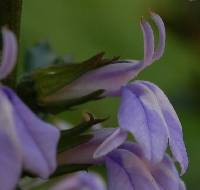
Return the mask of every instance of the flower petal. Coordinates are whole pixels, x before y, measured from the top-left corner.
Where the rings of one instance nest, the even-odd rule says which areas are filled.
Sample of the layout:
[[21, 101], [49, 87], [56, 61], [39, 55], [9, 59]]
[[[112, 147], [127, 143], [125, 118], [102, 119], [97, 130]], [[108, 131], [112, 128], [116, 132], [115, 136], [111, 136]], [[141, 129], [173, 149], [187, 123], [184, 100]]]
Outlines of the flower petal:
[[95, 159], [106, 155], [110, 152], [118, 147], [123, 143], [124, 143], [127, 138], [127, 132], [126, 132], [119, 128], [117, 128], [108, 138], [104, 140], [102, 144], [97, 148], [93, 156]]
[[151, 12], [151, 16], [155, 23], [159, 31], [159, 43], [157, 48], [155, 49], [153, 57], [153, 60], [156, 60], [161, 59], [159, 58], [163, 55], [165, 47], [165, 41], [166, 37], [165, 28], [162, 18], [157, 14], [153, 12]]
[[143, 61], [144, 67], [152, 63], [152, 60], [154, 52], [154, 38], [153, 31], [149, 23], [147, 22], [143, 19], [142, 18], [140, 25], [141, 23], [142, 32], [143, 30], [144, 42], [144, 59]]
[[101, 180], [100, 176], [94, 173], [81, 172], [77, 172], [77, 173], [70, 175], [64, 178], [65, 179], [57, 183], [49, 190], [78, 190], [82, 189], [93, 190], [105, 190], [105, 186], [102, 179]]
[[182, 170], [182, 175], [187, 170], [188, 164], [188, 159], [186, 149], [184, 144], [183, 137], [182, 127], [177, 115], [173, 107], [166, 96], [161, 89], [154, 84], [146, 81], [143, 81], [143, 85], [144, 83], [148, 88], [152, 90], [156, 97], [167, 125], [169, 133], [169, 144], [174, 157], [180, 163]]
[[131, 62], [126, 62], [122, 61], [124, 62], [117, 62], [100, 68], [92, 71], [90, 71], [83, 75], [79, 78], [68, 85], [67, 85], [54, 94], [50, 96], [48, 96], [48, 101], [62, 100], [67, 99], [76, 98], [78, 97], [87, 95], [91, 93], [100, 89], [104, 89], [105, 90], [105, 94], [103, 95], [109, 95], [118, 92], [121, 86], [125, 84], [130, 80], [136, 76], [139, 72], [141, 68], [141, 65], [139, 61]]
[[163, 189], [164, 190], [179, 190], [179, 176], [178, 176], [171, 170], [172, 169], [167, 166], [169, 165], [167, 165], [162, 162], [161, 163], [157, 165], [158, 166], [154, 168], [151, 172], [154, 177], [156, 181]]
[[113, 128], [102, 128], [104, 129], [93, 130], [90, 134], [94, 135], [93, 136], [93, 137], [89, 142], [85, 143], [82, 144], [68, 150], [59, 154], [58, 157], [58, 163], [61, 164], [89, 164], [102, 162], [102, 158], [95, 159], [94, 156], [93, 156], [98, 147], [116, 130]]
[[[122, 149], [118, 149], [114, 154], [110, 155], [111, 158], [121, 166], [128, 177], [129, 180], [133, 189], [134, 190], [159, 190], [159, 188], [149, 170], [143, 161], [138, 157], [134, 154], [129, 151]], [[118, 183], [121, 183], [120, 179]]]
[[80, 177], [82, 181], [83, 185], [85, 185], [87, 187], [91, 188], [91, 190], [103, 190], [105, 189], [105, 185], [104, 185], [102, 177], [101, 179], [100, 176], [94, 173], [92, 173], [80, 172]]
[[0, 79], [2, 79], [6, 77], [12, 70], [15, 65], [17, 56], [17, 44], [16, 39], [14, 33], [13, 33], [9, 30], [5, 28], [2, 29], [3, 39], [3, 47], [2, 58], [0, 68]]
[[16, 125], [16, 129], [20, 140], [23, 157], [24, 166], [26, 170], [43, 178], [47, 178], [56, 168], [56, 154], [57, 150], [56, 150], [59, 137], [59, 130], [49, 124], [46, 123], [41, 120], [33, 113], [31, 111], [16, 95], [10, 88], [3, 87], [4, 91], [7, 95], [13, 107], [13, 113]]
[[122, 96], [121, 103], [118, 114], [119, 125], [124, 129], [132, 133], [139, 144], [142, 148], [147, 159], [155, 163], [161, 161], [164, 155], [167, 145], [167, 132], [166, 125], [161, 112], [154, 95], [145, 86], [138, 83], [132, 83], [122, 89]]
[[180, 181], [179, 186], [179, 190], [186, 190], [186, 186], [184, 182], [181, 180]]
[[0, 90], [0, 153], [1, 151], [0, 158], [0, 179], [1, 189], [7, 190], [11, 190], [15, 189], [15, 187], [20, 177], [21, 173], [22, 165], [22, 161], [21, 152], [19, 148], [19, 143], [17, 137], [16, 137], [14, 121], [12, 115], [12, 107], [9, 101], [5, 95]]
[[135, 190], [135, 189], [132, 184], [131, 179], [130, 181], [129, 177], [121, 166], [116, 162], [112, 159], [110, 158], [106, 158], [106, 166], [108, 174], [108, 189], [111, 190], [120, 190], [124, 189], [129, 190]]

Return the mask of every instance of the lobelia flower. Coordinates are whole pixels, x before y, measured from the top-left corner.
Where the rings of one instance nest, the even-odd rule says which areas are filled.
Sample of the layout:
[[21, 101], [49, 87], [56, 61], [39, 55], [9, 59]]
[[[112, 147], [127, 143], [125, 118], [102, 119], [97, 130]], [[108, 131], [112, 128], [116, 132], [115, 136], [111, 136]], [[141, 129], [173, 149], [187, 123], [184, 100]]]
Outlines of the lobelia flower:
[[[186, 189], [184, 184], [180, 178], [174, 162], [166, 153], [161, 161], [155, 164], [147, 160], [141, 146], [135, 143], [125, 142], [117, 148], [100, 158], [96, 159], [94, 157], [95, 152], [105, 141], [105, 139], [111, 136], [119, 137], [116, 133], [115, 129], [107, 128], [109, 129], [104, 129], [93, 131], [94, 136], [92, 140], [87, 143], [78, 146], [72, 149], [65, 152], [58, 156], [58, 162], [61, 164], [101, 164], [105, 165], [107, 170], [108, 176], [108, 190], [119, 190], [123, 189], [130, 190], [184, 190]], [[118, 138], [113, 138], [113, 142], [118, 140]]]
[[51, 188], [49, 189], [52, 190], [89, 190], [106, 190], [105, 185], [99, 175], [96, 174], [91, 172], [92, 173], [82, 172], [77, 172], [77, 173], [70, 175], [69, 175], [63, 179]]
[[[44, 98], [51, 102], [64, 100], [74, 98], [81, 97], [89, 94], [100, 89], [105, 90], [104, 96], [112, 96], [118, 93], [123, 85], [125, 85], [129, 81], [138, 75], [140, 71], [141, 71], [148, 66], [154, 61], [159, 59], [162, 55], [164, 50], [165, 42], [165, 32], [164, 25], [160, 16], [152, 12], [151, 11], [151, 16], [157, 27], [159, 31], [159, 44], [154, 51], [154, 38], [153, 31], [149, 23], [142, 19], [140, 23], [144, 38], [144, 60], [127, 60], [117, 61], [112, 64], [110, 64], [86, 73], [63, 88], [49, 96]], [[154, 54], [152, 60], [152, 54]]]
[[[46, 178], [56, 169], [56, 149], [59, 136], [59, 130], [49, 124], [45, 123], [34, 114], [18, 97], [13, 90], [5, 86], [1, 85], [0, 88], [0, 152], [1, 150], [0, 159], [0, 180], [1, 188], [5, 190], [14, 190], [17, 183], [23, 170], [39, 177]], [[0, 69], [0, 79], [4, 79], [12, 70], [15, 64], [17, 53], [17, 46], [15, 37], [13, 33], [4, 27], [2, 31], [3, 37], [3, 48]]]
[[146, 81], [136, 81], [122, 88], [122, 92], [121, 104], [119, 109], [118, 116], [119, 124], [122, 130], [129, 131], [134, 135], [135, 139], [143, 149], [146, 158], [154, 163], [161, 161], [167, 148], [168, 142], [173, 156], [175, 160], [179, 162], [181, 167], [181, 174], [184, 174], [188, 166], [188, 159], [183, 139], [183, 136], [181, 124], [176, 113], [165, 94], [163, 93], [161, 89], [154, 84]]
[[[136, 76], [142, 69], [149, 65], [155, 60], [160, 58], [164, 52], [165, 40], [165, 31], [164, 24], [161, 18], [153, 12], [152, 17], [158, 27], [160, 34], [159, 46], [154, 50], [154, 42], [152, 29], [146, 21], [142, 20], [141, 23], [144, 35], [144, 60], [140, 61], [136, 61], [122, 62], [107, 66], [104, 68], [98, 70], [91, 75], [85, 76], [85, 78], [90, 78], [91, 81], [97, 82], [96, 86], [108, 85], [107, 92], [106, 93], [111, 96], [121, 96], [121, 103], [118, 114], [118, 119], [121, 130], [121, 132], [127, 131], [132, 133], [136, 140], [142, 148], [145, 153], [146, 158], [156, 164], [158, 162], [162, 160], [169, 141], [169, 143], [173, 156], [180, 164], [182, 169], [181, 173], [183, 174], [186, 170], [188, 165], [188, 159], [184, 143], [181, 124], [175, 111], [168, 99], [161, 89], [154, 84], [144, 81], [137, 81], [130, 84], [126, 84], [130, 77]], [[107, 149], [98, 149], [94, 156], [96, 157], [100, 157], [107, 153]], [[117, 70], [118, 66], [119, 64], [122, 70]], [[105, 79], [109, 79], [108, 82], [103, 80], [103, 75]], [[126, 65], [130, 65], [129, 69], [127, 69]], [[116, 82], [111, 85], [110, 81]], [[110, 68], [115, 67], [115, 71]], [[83, 86], [87, 88], [87, 84]], [[83, 80], [82, 83], [86, 81]], [[124, 86], [119, 86], [124, 84]], [[104, 144], [106, 147], [106, 142]], [[115, 91], [112, 89], [115, 88]]]
[[186, 189], [184, 184], [182, 180], [180, 179], [174, 163], [170, 157], [166, 153], [163, 158], [160, 162], [155, 165], [145, 159], [142, 149], [136, 144], [130, 143], [126, 143], [114, 151], [109, 154], [105, 159], [106, 165], [108, 172], [109, 190], [120, 190], [123, 188], [127, 190], [184, 190]]
[[[182, 128], [180, 122], [176, 113], [165, 94], [155, 85], [149, 82], [143, 81], [139, 81], [129, 84], [126, 83], [138, 74], [143, 69], [154, 61], [160, 58], [164, 52], [165, 42], [165, 28], [162, 19], [156, 13], [151, 13], [152, 18], [159, 30], [160, 35], [158, 48], [154, 48], [154, 38], [152, 28], [144, 19], [141, 21], [141, 25], [144, 36], [144, 59], [140, 61], [121, 61], [87, 73], [66, 87], [60, 94], [58, 93], [58, 97], [66, 98], [66, 96], [70, 96], [76, 93], [80, 95], [86, 94], [90, 91], [98, 89], [97, 88], [106, 90], [106, 95], [113, 96], [121, 96], [121, 103], [118, 114], [118, 118], [120, 129], [105, 140], [103, 144], [95, 151], [94, 156], [96, 158], [104, 156], [118, 146], [126, 137], [125, 132], [131, 132], [142, 149], [147, 160], [148, 160], [155, 164], [162, 160], [169, 141], [169, 143], [174, 159], [180, 163], [182, 171], [181, 170], [182, 175], [186, 171], [188, 164], [188, 159], [183, 139]], [[119, 136], [121, 141], [114, 141], [115, 135]]]

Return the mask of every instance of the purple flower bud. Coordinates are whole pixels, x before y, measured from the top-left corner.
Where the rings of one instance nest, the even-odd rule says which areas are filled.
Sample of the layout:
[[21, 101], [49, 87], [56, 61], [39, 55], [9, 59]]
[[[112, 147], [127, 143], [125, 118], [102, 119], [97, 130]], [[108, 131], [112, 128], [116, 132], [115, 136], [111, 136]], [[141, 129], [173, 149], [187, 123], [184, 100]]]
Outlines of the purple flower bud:
[[153, 31], [149, 23], [142, 18], [140, 25], [143, 32], [144, 40], [144, 56], [143, 60], [127, 60], [117, 61], [112, 64], [107, 65], [95, 70], [88, 72], [68, 85], [61, 89], [57, 92], [47, 97], [48, 101], [55, 101], [68, 99], [81, 97], [89, 94], [97, 90], [101, 89], [105, 90], [104, 95], [111, 96], [115, 95], [119, 92], [121, 87], [126, 84], [132, 79], [138, 75], [140, 71], [147, 67], [149, 65], [153, 63], [153, 61], [159, 59], [162, 55], [164, 50], [165, 44], [165, 31], [164, 24], [160, 16], [154, 13], [151, 13], [152, 18], [154, 21], [159, 31], [159, 42], [158, 47], [154, 48], [154, 38]]

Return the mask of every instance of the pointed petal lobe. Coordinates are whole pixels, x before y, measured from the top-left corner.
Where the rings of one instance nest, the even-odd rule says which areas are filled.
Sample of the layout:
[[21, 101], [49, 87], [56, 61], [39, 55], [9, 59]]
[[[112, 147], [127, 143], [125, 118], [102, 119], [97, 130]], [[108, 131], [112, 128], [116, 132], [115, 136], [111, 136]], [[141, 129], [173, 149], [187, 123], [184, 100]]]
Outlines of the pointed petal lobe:
[[153, 57], [153, 60], [159, 60], [162, 55], [163, 55], [165, 47], [165, 42], [166, 36], [164, 23], [161, 17], [157, 14], [153, 12], [151, 12], [151, 16], [155, 23], [159, 31], [159, 43], [157, 48], [155, 49]]
[[113, 159], [121, 166], [128, 177], [132, 187], [135, 190], [139, 189], [144, 190], [159, 190], [158, 186], [155, 181], [149, 170], [141, 159], [134, 154], [129, 151], [123, 149], [119, 149], [114, 153], [116, 154], [109, 156]]
[[107, 155], [107, 154], [115, 149], [125, 142], [125, 141], [127, 138], [127, 132], [126, 132], [119, 128], [117, 128], [113, 134], [111, 134], [108, 138], [104, 140], [102, 144], [97, 148], [94, 154], [94, 158], [97, 158]]
[[122, 98], [121, 103], [118, 114], [119, 126], [126, 130], [127, 130], [133, 134], [136, 140], [142, 148], [147, 159], [155, 163], [161, 161], [164, 155], [167, 145], [167, 132], [166, 125], [154, 95], [143, 85], [135, 83], [133, 83], [123, 88], [122, 93]]
[[18, 134], [20, 138], [21, 147], [24, 159], [24, 166], [26, 170], [43, 178], [47, 178], [56, 168], [56, 154], [57, 150], [56, 150], [59, 137], [59, 130], [54, 127], [44, 122], [37, 117], [16, 95], [10, 88], [3, 87], [5, 92], [9, 98], [10, 102], [12, 103], [13, 109], [13, 114], [15, 118], [16, 126]]
[[14, 123], [14, 120], [12, 116], [12, 106], [11, 106], [9, 101], [5, 95], [0, 90], [0, 153], [1, 151], [0, 158], [0, 179], [1, 189], [7, 190], [11, 190], [15, 189], [15, 187], [20, 177], [22, 168], [22, 161], [21, 152], [19, 148], [19, 143], [17, 139], [16, 134]]
[[140, 25], [141, 23], [142, 32], [143, 30], [144, 44], [144, 59], [143, 61], [144, 67], [152, 63], [152, 60], [154, 52], [154, 38], [153, 31], [149, 23], [147, 22], [143, 19], [142, 18]]
[[188, 159], [186, 149], [184, 144], [182, 128], [181, 124], [175, 111], [173, 107], [166, 96], [161, 89], [154, 84], [149, 82], [143, 81], [143, 83], [151, 89], [155, 95], [158, 101], [160, 107], [162, 111], [165, 121], [166, 121], [169, 133], [169, 144], [174, 157], [180, 164], [182, 169], [182, 175], [187, 170], [188, 164]]
[[6, 77], [12, 70], [15, 65], [17, 56], [17, 44], [16, 39], [14, 33], [13, 33], [9, 30], [5, 28], [4, 27], [2, 31], [3, 37], [3, 49], [1, 61], [0, 70], [0, 79], [2, 79]]

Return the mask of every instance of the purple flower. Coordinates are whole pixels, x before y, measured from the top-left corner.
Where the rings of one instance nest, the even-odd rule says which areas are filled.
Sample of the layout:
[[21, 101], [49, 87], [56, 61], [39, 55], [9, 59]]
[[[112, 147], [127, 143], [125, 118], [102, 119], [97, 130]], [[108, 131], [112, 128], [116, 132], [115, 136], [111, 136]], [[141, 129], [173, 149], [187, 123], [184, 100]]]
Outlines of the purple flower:
[[106, 189], [102, 179], [101, 180], [100, 176], [94, 173], [81, 172], [77, 172], [77, 173], [70, 175], [69, 175], [66, 177], [60, 182], [59, 182], [51, 188], [49, 189], [52, 190], [79, 190], [83, 189], [92, 190], [104, 190]]
[[109, 128], [101, 128], [103, 129], [93, 130], [93, 131], [89, 133], [94, 136], [93, 137], [89, 142], [81, 144], [78, 146], [68, 150], [58, 155], [58, 163], [61, 164], [88, 164], [92, 163], [97, 164], [101, 162], [103, 157], [98, 154], [105, 155], [112, 151], [124, 143], [127, 138], [127, 132], [122, 132], [121, 129]]
[[123, 85], [127, 84], [129, 81], [138, 75], [140, 71], [141, 71], [148, 66], [154, 61], [159, 59], [162, 55], [164, 50], [165, 44], [165, 30], [164, 25], [160, 16], [154, 13], [151, 13], [151, 16], [157, 27], [159, 31], [159, 42], [158, 46], [154, 49], [154, 38], [153, 31], [149, 23], [142, 19], [140, 25], [143, 32], [144, 40], [144, 60], [125, 60], [119, 61], [92, 71], [88, 72], [82, 76], [54, 94], [47, 97], [48, 101], [53, 101], [74, 98], [84, 96], [93, 92], [100, 89], [105, 89], [105, 95], [112, 96], [118, 93]]
[[[180, 163], [182, 170], [182, 174], [186, 171], [188, 164], [188, 159], [183, 139], [182, 128], [180, 122], [176, 113], [165, 94], [155, 85], [149, 82], [141, 81], [137, 81], [131, 84], [127, 84], [129, 80], [136, 76], [139, 72], [154, 61], [160, 58], [164, 52], [165, 42], [165, 28], [162, 19], [157, 14], [153, 13], [151, 15], [159, 30], [160, 35], [158, 48], [154, 48], [154, 39], [153, 32], [150, 25], [146, 21], [142, 19], [141, 24], [144, 36], [144, 59], [141, 61], [123, 61], [112, 64], [91, 72], [85, 75], [70, 85], [75, 89], [78, 89], [84, 86], [84, 90], [93, 89], [93, 87], [106, 89], [106, 94], [110, 96], [121, 96], [121, 103], [118, 114], [119, 124], [121, 128], [121, 132], [128, 131], [132, 133], [137, 141], [144, 150], [146, 158], [154, 163], [161, 161], [163, 157], [169, 141], [169, 144], [174, 158]], [[94, 157], [100, 157], [106, 154], [108, 149], [103, 148], [97, 150]], [[112, 140], [110, 142], [114, 143]]]
[[[17, 96], [14, 91], [7, 87], [0, 85], [0, 149], [1, 153], [0, 158], [0, 180], [1, 188], [5, 190], [12, 190], [16, 185], [23, 170], [32, 174], [43, 178], [47, 178], [54, 170], [56, 167], [56, 150], [57, 144], [59, 137], [59, 130], [49, 124], [45, 123], [34, 114]], [[3, 45], [2, 60], [0, 68], [0, 79], [5, 78], [11, 71], [15, 64], [17, 52], [17, 48], [16, 41], [14, 34], [8, 30], [4, 28], [3, 31]]]
[[177, 115], [173, 107], [166, 96], [161, 89], [154, 84], [146, 81], [136, 81], [132, 83], [125, 86], [121, 89], [121, 102], [120, 107], [118, 113], [118, 119], [120, 128], [116, 130], [113, 134], [107, 137], [104, 141], [96, 150], [93, 157], [97, 158], [101, 157], [107, 154], [122, 143], [126, 138], [127, 135], [126, 132], [130, 132], [141, 147], [147, 160], [151, 161], [153, 165], [156, 164], [162, 160], [168, 145], [168, 141], [174, 159], [180, 163], [181, 169], [181, 174], [184, 174], [187, 169], [188, 165], [188, 159], [186, 149], [184, 144], [183, 137], [182, 127]]
[[182, 129], [181, 124], [176, 113], [165, 94], [156, 85], [149, 82], [143, 81], [136, 81], [122, 88], [121, 103], [118, 114], [118, 118], [121, 129], [131, 132], [134, 136], [136, 140], [142, 148], [145, 154], [146, 158], [154, 163], [156, 163], [162, 160], [169, 141], [169, 143], [173, 157], [180, 163], [182, 171], [181, 170], [182, 175], [186, 170], [188, 166], [188, 160], [186, 151], [183, 139]]
[[[78, 146], [70, 150], [65, 152], [58, 156], [58, 159], [61, 164], [94, 164], [92, 163], [105, 165], [107, 170], [108, 176], [108, 190], [122, 190], [120, 189], [130, 190], [185, 190], [185, 186], [180, 178], [176, 168], [173, 160], [166, 154], [163, 157], [161, 161], [155, 164], [148, 160], [147, 160], [143, 150], [140, 145], [134, 143], [128, 142], [121, 142], [122, 145], [112, 151], [108, 154], [98, 158], [99, 159], [94, 158], [95, 151], [104, 143], [106, 139], [113, 135], [117, 133], [115, 129], [111, 129], [106, 129], [97, 130], [93, 132], [94, 136], [92, 140], [87, 143]], [[117, 139], [113, 138], [113, 141], [117, 141]], [[108, 147], [111, 144], [107, 144]], [[115, 136], [118, 137], [118, 135]]]
[[109, 190], [122, 190], [120, 189], [132, 190], [182, 190], [186, 189], [184, 184], [181, 179], [180, 179], [174, 163], [170, 157], [166, 154], [160, 162], [155, 165], [145, 159], [142, 149], [137, 145], [132, 143], [128, 143], [123, 145], [108, 155], [105, 159], [106, 165], [108, 172], [108, 176]]

